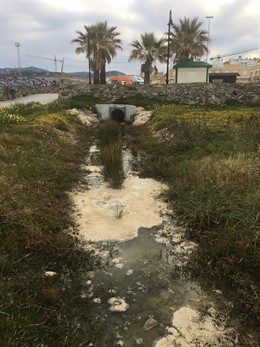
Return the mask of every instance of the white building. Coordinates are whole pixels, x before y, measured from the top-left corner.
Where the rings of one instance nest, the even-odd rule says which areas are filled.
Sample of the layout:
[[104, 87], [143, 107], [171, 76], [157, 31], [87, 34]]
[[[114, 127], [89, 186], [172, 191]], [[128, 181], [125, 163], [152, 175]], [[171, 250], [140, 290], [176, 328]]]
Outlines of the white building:
[[209, 72], [215, 74], [220, 73], [218, 74], [229, 73], [238, 73], [239, 75], [237, 78], [237, 83], [260, 83], [260, 59], [243, 59], [240, 57], [237, 59], [231, 59], [228, 61], [223, 61], [223, 59], [218, 59], [212, 60], [212, 66]]

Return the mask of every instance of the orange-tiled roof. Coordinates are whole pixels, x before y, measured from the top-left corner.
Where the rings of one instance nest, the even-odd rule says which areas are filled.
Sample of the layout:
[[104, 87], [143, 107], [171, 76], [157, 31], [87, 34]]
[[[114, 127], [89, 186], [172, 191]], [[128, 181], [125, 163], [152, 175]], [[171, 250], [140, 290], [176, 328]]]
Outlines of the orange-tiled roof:
[[131, 77], [123, 75], [119, 75], [121, 76], [112, 76], [108, 78], [108, 80], [117, 81], [120, 83], [124, 82], [122, 83], [124, 84], [133, 84], [132, 79], [131, 81]]

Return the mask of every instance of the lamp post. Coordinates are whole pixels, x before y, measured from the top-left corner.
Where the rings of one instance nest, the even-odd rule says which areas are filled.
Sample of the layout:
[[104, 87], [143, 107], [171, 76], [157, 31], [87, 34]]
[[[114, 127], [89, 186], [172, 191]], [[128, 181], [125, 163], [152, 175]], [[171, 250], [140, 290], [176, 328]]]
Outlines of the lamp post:
[[168, 38], [167, 55], [167, 63], [166, 80], [166, 84], [170, 83], [169, 82], [169, 67], [170, 51], [170, 28], [173, 24], [172, 17], [172, 13], [170, 9], [169, 15], [168, 30]]
[[207, 64], [208, 62], [208, 50], [210, 35], [209, 36], [210, 32], [210, 20], [215, 17], [211, 16], [206, 16], [206, 17], [208, 20], [208, 38], [207, 45], [206, 60]]
[[88, 71], [89, 77], [89, 84], [92, 84], [91, 77], [91, 65], [90, 50], [90, 43], [89, 32], [88, 35], [87, 41], [88, 47], [88, 55], [87, 53], [88, 61], [88, 67], [89, 73]]
[[21, 64], [20, 49], [20, 44], [19, 42], [15, 42], [15, 46], [17, 49], [17, 58], [18, 62], [17, 69], [17, 74], [20, 74], [21, 70]]

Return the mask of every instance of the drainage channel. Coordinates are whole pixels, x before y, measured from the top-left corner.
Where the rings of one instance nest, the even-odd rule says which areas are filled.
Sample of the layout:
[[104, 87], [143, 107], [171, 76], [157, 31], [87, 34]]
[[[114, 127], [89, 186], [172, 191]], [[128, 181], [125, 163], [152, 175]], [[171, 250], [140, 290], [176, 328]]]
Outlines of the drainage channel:
[[[128, 149], [124, 150], [124, 165], [127, 177], [122, 188], [117, 190], [107, 187], [103, 180], [101, 167], [97, 165], [99, 152], [95, 144], [91, 148], [85, 167], [87, 187], [82, 186], [73, 196], [76, 208], [75, 217], [83, 244], [87, 248], [92, 248], [96, 255], [102, 258], [102, 269], [86, 275], [85, 282], [86, 283], [82, 298], [91, 298], [96, 306], [96, 315], [103, 318], [103, 331], [101, 339], [96, 346], [118, 346], [133, 347], [139, 345], [147, 347], [198, 346], [202, 347], [211, 346], [226, 347], [233, 346], [234, 331], [225, 327], [225, 319], [218, 313], [214, 303], [203, 291], [198, 284], [185, 275], [182, 270], [196, 244], [186, 240], [184, 231], [176, 226], [165, 204], [157, 198], [165, 188], [160, 182], [149, 179], [141, 179], [132, 169], [131, 161], [136, 160]], [[221, 291], [214, 294], [221, 296]]]

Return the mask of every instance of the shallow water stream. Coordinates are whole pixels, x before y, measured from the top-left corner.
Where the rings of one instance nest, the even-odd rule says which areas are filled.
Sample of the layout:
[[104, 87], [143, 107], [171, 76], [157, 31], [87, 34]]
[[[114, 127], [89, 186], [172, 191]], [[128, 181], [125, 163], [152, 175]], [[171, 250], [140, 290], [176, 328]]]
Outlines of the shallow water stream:
[[[137, 345], [150, 346], [160, 337], [164, 336], [167, 331], [167, 327], [171, 327], [172, 314], [183, 306], [187, 306], [197, 309], [206, 309], [212, 306], [197, 284], [179, 275], [175, 275], [173, 271], [174, 265], [173, 246], [161, 244], [154, 240], [157, 228], [145, 229], [141, 228], [137, 238], [114, 245], [114, 258], [110, 260], [110, 264], [105, 271], [96, 271], [93, 283], [93, 296], [97, 304], [97, 310], [108, 317], [104, 325], [104, 342], [111, 332], [115, 333], [116, 343], [129, 347]], [[110, 296], [117, 300], [115, 305], [109, 303]]]
[[[126, 149], [124, 162], [126, 178], [122, 189], [110, 189], [103, 181], [101, 168], [98, 164], [98, 148], [93, 144], [83, 169], [86, 173], [81, 186], [73, 195], [75, 207], [75, 219], [78, 225], [79, 234], [86, 249], [93, 249], [95, 253], [101, 257], [104, 269], [86, 275], [82, 300], [86, 297], [92, 298], [96, 306], [96, 312], [103, 317], [103, 333], [99, 346], [118, 346], [133, 347], [139, 345], [147, 347], [218, 346], [234, 346], [232, 329], [226, 329], [224, 318], [217, 311], [211, 298], [203, 292], [198, 284], [190, 280], [188, 275], [183, 273], [183, 268], [190, 254], [197, 245], [186, 240], [184, 230], [176, 226], [166, 205], [160, 198], [165, 187], [162, 183], [149, 179], [142, 179], [133, 171], [131, 163], [137, 159]], [[221, 296], [221, 292], [217, 291], [213, 294]]]

